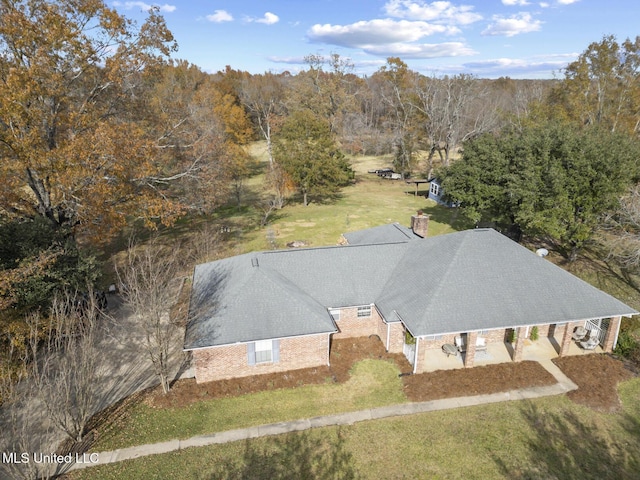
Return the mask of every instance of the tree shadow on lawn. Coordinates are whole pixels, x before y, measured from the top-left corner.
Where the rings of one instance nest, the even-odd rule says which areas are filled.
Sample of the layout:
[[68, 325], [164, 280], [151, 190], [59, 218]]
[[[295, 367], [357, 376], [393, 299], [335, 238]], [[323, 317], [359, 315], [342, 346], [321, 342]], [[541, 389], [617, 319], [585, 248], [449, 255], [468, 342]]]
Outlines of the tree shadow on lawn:
[[[627, 303], [633, 300], [624, 297], [635, 296], [640, 292], [639, 278], [629, 272], [625, 271], [615, 264], [615, 262], [608, 257], [609, 253], [604, 245], [593, 243], [583, 248], [581, 253], [577, 260], [573, 262], [569, 262], [565, 258], [556, 263], [571, 273], [584, 279], [586, 273], [588, 282]], [[612, 292], [612, 288], [616, 290]]]
[[289, 434], [271, 438], [259, 443], [251, 440], [246, 440], [243, 457], [235, 459], [230, 459], [216, 466], [214, 470], [209, 474], [208, 478], [219, 480], [238, 480], [263, 478], [267, 479], [286, 479], [349, 480], [358, 478], [353, 465], [352, 454], [345, 449], [345, 443], [342, 432], [338, 429], [336, 438], [331, 438], [327, 435], [313, 435], [306, 432]]
[[631, 415], [621, 413], [619, 423], [622, 428], [627, 434], [624, 439], [614, 438], [601, 431], [595, 423], [573, 411], [557, 413], [542, 412], [533, 402], [525, 402], [522, 408], [522, 417], [533, 430], [533, 434], [526, 444], [529, 458], [513, 458], [492, 454], [496, 463], [507, 479], [560, 479], [564, 480], [603, 479], [637, 479], [640, 471], [640, 458], [636, 455], [640, 445], [640, 422]]
[[442, 224], [448, 225], [454, 230], [459, 231], [473, 228], [473, 223], [466, 219], [460, 212], [458, 208], [439, 205], [434, 202], [428, 202], [421, 210], [430, 217], [430, 220]]

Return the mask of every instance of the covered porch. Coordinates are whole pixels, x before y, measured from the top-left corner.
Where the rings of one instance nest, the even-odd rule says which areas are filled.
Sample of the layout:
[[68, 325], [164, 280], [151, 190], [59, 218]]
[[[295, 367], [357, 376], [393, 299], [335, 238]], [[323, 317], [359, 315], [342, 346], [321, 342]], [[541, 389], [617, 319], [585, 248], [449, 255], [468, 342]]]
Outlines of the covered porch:
[[[521, 359], [535, 361], [548, 360], [558, 357], [562, 344], [554, 337], [543, 337], [536, 341], [524, 339], [524, 346]], [[495, 342], [487, 344], [486, 350], [475, 352], [473, 366], [481, 366], [512, 362], [513, 350], [511, 343], [505, 342]], [[465, 368], [464, 362], [466, 353], [460, 353], [456, 356], [448, 355], [441, 350], [430, 349], [425, 352], [424, 372]], [[566, 355], [585, 355], [593, 353], [603, 353], [604, 351], [601, 345], [591, 350], [586, 350], [580, 347], [577, 342], [571, 340]]]

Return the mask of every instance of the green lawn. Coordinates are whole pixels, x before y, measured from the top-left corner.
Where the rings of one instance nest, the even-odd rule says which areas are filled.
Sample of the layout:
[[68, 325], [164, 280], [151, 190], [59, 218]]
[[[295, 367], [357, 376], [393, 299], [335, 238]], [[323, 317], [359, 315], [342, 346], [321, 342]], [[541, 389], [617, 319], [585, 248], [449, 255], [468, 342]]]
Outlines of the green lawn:
[[134, 404], [126, 419], [120, 421], [106, 432], [93, 447], [91, 451], [105, 451], [137, 445], [164, 441], [178, 438], [182, 439], [203, 434], [277, 422], [364, 409], [406, 402], [397, 366], [392, 362], [367, 359], [356, 363], [351, 372], [351, 378], [343, 384], [328, 383], [321, 385], [314, 385], [291, 389], [272, 390], [230, 398], [224, 398], [202, 401], [182, 408], [155, 409], [143, 403]]
[[[391, 160], [385, 157], [359, 156], [350, 159], [357, 175], [355, 184], [345, 187], [335, 198], [320, 202], [313, 200], [306, 208], [294, 196], [288, 200], [284, 208], [273, 213], [268, 224], [264, 227], [259, 226], [262, 213], [258, 206], [260, 197], [264, 196], [264, 175], [256, 175], [247, 180], [243, 204], [240, 208], [232, 203], [222, 207], [210, 218], [185, 218], [166, 233], [172, 236], [189, 235], [204, 223], [211, 222], [231, 225], [233, 232], [230, 239], [233, 243], [233, 254], [245, 253], [251, 251], [272, 249], [273, 245], [268, 238], [274, 239], [276, 248], [286, 248], [286, 243], [296, 240], [305, 241], [310, 246], [321, 246], [336, 245], [343, 233], [395, 222], [409, 227], [410, 216], [420, 209], [432, 216], [428, 235], [437, 235], [471, 227], [469, 223], [458, 217], [455, 210], [442, 207], [424, 197], [426, 190], [419, 190], [419, 196], [414, 196], [414, 187], [400, 180], [386, 180], [366, 172], [371, 169], [389, 166]], [[260, 161], [265, 161], [264, 146], [259, 142], [250, 150]]]
[[640, 378], [621, 384], [619, 390], [623, 403], [623, 410], [614, 414], [597, 412], [573, 403], [564, 396], [480, 406], [359, 423], [354, 425], [321, 429], [222, 445], [188, 449], [168, 454], [151, 456], [74, 473], [71, 478], [112, 479], [234, 479], [265, 478], [294, 479], [305, 478], [328, 479], [352, 478], [369, 479], [595, 479], [638, 479], [640, 459], [637, 455], [640, 445]]

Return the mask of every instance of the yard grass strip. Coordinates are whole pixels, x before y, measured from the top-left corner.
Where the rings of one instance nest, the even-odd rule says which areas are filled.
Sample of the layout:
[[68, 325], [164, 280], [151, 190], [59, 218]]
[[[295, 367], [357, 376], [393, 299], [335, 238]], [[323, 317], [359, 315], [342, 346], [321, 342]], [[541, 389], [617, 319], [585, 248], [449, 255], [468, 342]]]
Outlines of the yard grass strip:
[[72, 480], [89, 479], [105, 480], [124, 478], [130, 479], [291, 478], [339, 478], [367, 479], [376, 478], [457, 479], [480, 478], [511, 479], [548, 478], [636, 478], [640, 465], [636, 453], [640, 447], [640, 379], [635, 378], [618, 386], [624, 409], [617, 413], [601, 413], [574, 403], [562, 396], [479, 406], [364, 422], [349, 426], [321, 428], [303, 432], [185, 450], [96, 467], [70, 474]]
[[161, 442], [174, 439], [183, 439], [198, 435], [278, 422], [378, 407], [387, 405], [407, 402], [397, 366], [389, 361], [367, 359], [356, 363], [352, 368], [350, 380], [342, 384], [313, 385], [290, 389], [272, 390], [235, 397], [201, 401], [182, 408], [155, 409], [142, 402], [133, 406], [126, 417], [101, 435], [93, 446], [92, 451], [106, 451], [138, 445]]

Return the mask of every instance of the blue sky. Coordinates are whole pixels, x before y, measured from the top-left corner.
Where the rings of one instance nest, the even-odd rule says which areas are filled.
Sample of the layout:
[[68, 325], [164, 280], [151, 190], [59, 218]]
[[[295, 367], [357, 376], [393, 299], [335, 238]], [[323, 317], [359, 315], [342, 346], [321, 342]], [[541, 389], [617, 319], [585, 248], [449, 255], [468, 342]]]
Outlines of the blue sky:
[[223, 70], [226, 65], [253, 73], [290, 71], [294, 73], [307, 68], [302, 59], [308, 54], [325, 55], [336, 53], [351, 60], [358, 74], [371, 74], [384, 65], [387, 57], [399, 56], [413, 69], [427, 75], [449, 75], [465, 73], [485, 78], [508, 76], [515, 78], [553, 78], [554, 74], [562, 76], [561, 70], [590, 44], [611, 33], [620, 41], [640, 35], [640, 2], [636, 0], [475, 0], [449, 1], [401, 0], [170, 0], [159, 2], [118, 0], [107, 3], [129, 18], [141, 21], [150, 5], [158, 6], [180, 47], [175, 57], [188, 60], [208, 72]]

